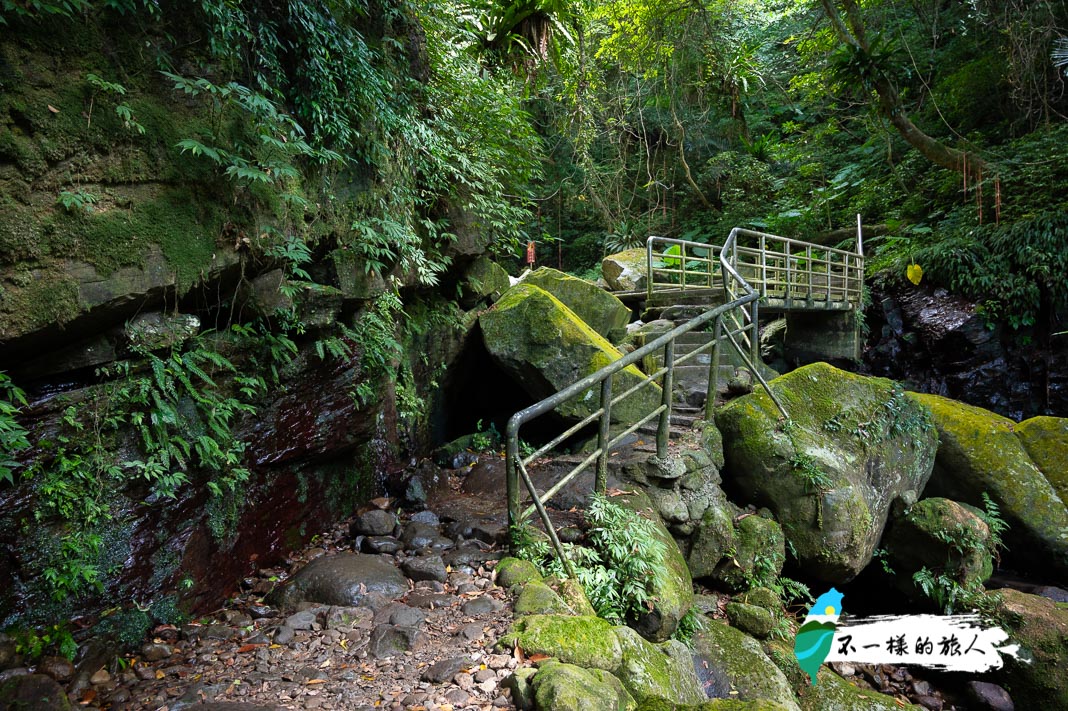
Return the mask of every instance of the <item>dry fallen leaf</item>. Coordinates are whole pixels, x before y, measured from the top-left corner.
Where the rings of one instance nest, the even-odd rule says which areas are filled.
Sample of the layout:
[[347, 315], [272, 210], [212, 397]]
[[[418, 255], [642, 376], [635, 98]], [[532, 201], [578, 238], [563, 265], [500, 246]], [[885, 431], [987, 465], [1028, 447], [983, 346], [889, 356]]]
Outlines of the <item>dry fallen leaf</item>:
[[262, 645], [256, 644], [245, 644], [237, 649], [237, 653], [246, 653], [252, 651]]
[[309, 685], [326, 683], [327, 680], [321, 679], [310, 679], [305, 683]]
[[86, 689], [82, 696], [80, 703], [82, 705], [87, 705], [91, 703], [96, 697], [96, 691], [92, 689]]
[[59, 113], [61, 111], [59, 109], [49, 104], [47, 107], [49, 111], [55, 114], [55, 113]]
[[546, 660], [550, 658], [550, 655], [542, 653], [531, 654], [528, 658], [530, 662], [538, 662]]

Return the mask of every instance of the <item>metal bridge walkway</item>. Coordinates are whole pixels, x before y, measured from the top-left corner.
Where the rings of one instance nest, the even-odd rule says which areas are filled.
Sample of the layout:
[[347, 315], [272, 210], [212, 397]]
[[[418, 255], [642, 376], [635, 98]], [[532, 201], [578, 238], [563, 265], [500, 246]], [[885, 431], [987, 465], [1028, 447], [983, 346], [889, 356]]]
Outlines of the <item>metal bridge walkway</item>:
[[[679, 367], [695, 367], [707, 373], [703, 418], [711, 420], [719, 387], [724, 354], [729, 350], [768, 394], [785, 419], [790, 417], [765, 379], [759, 355], [759, 309], [851, 314], [860, 305], [863, 288], [863, 262], [858, 229], [858, 251], [850, 252], [735, 227], [722, 246], [656, 237], [647, 240], [647, 303], [674, 304], [690, 302], [700, 306], [693, 317], [609, 365], [512, 416], [506, 429], [506, 479], [509, 525], [513, 527], [537, 511], [562, 562], [570, 570], [544, 504], [590, 466], [595, 466], [594, 490], [605, 492], [609, 452], [632, 434], [656, 421], [656, 455], [666, 458], [674, 400], [673, 380]], [[587, 429], [597, 429], [597, 448], [546, 490], [538, 492], [526, 468], [576, 434]], [[601, 403], [598, 409], [525, 457], [519, 454], [520, 427], [575, 398]], [[657, 388], [659, 404], [634, 423], [613, 421], [611, 408], [643, 388]], [[629, 365], [646, 366], [647, 377], [621, 393], [613, 390], [614, 375]], [[520, 509], [525, 490], [531, 505]], [[711, 339], [696, 335], [711, 330]]]

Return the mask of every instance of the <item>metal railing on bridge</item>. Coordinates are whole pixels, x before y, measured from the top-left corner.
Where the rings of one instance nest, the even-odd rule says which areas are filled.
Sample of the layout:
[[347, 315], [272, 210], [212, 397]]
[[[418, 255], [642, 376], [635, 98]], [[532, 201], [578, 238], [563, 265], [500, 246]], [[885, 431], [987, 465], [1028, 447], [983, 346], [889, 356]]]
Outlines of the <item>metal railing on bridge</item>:
[[[667, 256], [679, 263], [666, 262], [657, 271], [677, 273], [677, 288], [687, 288], [690, 261], [706, 264], [702, 288], [720, 286], [729, 297], [724, 304], [713, 307], [590, 375], [512, 416], [506, 428], [506, 480], [509, 526], [513, 527], [537, 512], [558, 555], [569, 574], [573, 574], [544, 505], [565, 486], [590, 467], [596, 465], [594, 490], [601, 493], [606, 490], [608, 454], [627, 437], [657, 419], [656, 451], [659, 457], [667, 457], [672, 400], [673, 368], [711, 349], [705, 415], [711, 418], [718, 387], [718, 374], [721, 351], [724, 346], [732, 347], [772, 399], [785, 418], [788, 414], [756, 366], [752, 348], [758, 341], [755, 307], [762, 294], [747, 283], [727, 257], [740, 255], [736, 245], [738, 235], [746, 231], [732, 230], [723, 248], [676, 240], [649, 239], [648, 255], [652, 255], [652, 244], [666, 242], [679, 246], [677, 254]], [[524, 424], [549, 413], [568, 401], [592, 398], [595, 387], [600, 391], [599, 408], [527, 456], [520, 456], [520, 429]], [[595, 426], [598, 432], [596, 449], [544, 492], [538, 493], [527, 469], [533, 461], [554, 449], [583, 430]], [[612, 407], [642, 389], [656, 386], [661, 387], [660, 404], [621, 432], [612, 434]], [[641, 363], [645, 357], [659, 351], [663, 353], [663, 365], [623, 392], [616, 394], [613, 388], [614, 376], [628, 366]], [[714, 330], [714, 339], [679, 358], [675, 359], [675, 342], [682, 334], [711, 325]], [[522, 512], [522, 484], [532, 501]], [[653, 282], [653, 271], [650, 267], [649, 278]]]

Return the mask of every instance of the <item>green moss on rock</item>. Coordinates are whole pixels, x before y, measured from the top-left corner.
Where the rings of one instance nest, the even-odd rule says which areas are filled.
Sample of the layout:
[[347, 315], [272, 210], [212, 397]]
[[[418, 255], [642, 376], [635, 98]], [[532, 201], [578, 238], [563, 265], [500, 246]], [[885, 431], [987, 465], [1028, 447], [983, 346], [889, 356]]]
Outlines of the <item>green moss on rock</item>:
[[775, 627], [775, 617], [772, 612], [762, 607], [738, 602], [729, 602], [725, 609], [728, 618], [733, 626], [758, 639], [766, 639], [771, 633]]
[[792, 690], [786, 678], [772, 660], [766, 655], [757, 641], [740, 631], [719, 623], [713, 623], [695, 635], [692, 641], [697, 664], [707, 664], [714, 678], [725, 680], [730, 688], [713, 690], [718, 694], [736, 696], [738, 700], [773, 702], [793, 711], [799, 709]]
[[610, 672], [617, 670], [622, 662], [622, 649], [610, 623], [598, 617], [557, 615], [530, 615], [517, 620], [510, 631], [497, 643], [500, 649], [513, 649], [517, 644], [528, 654], [545, 654], [560, 661], [589, 669], [600, 669]]
[[1016, 426], [1015, 431], [1033, 462], [1052, 485], [1064, 504], [1068, 504], [1068, 418], [1040, 416], [1023, 421]]
[[536, 567], [531, 562], [513, 557], [506, 557], [499, 561], [495, 569], [496, 583], [502, 587], [509, 588], [515, 585], [523, 585], [531, 581], [541, 581], [541, 576]]
[[542, 614], [572, 614], [572, 610], [554, 590], [544, 583], [532, 580], [525, 584], [514, 605], [514, 610], [517, 615]]
[[[519, 284], [508, 291], [495, 306], [480, 317], [484, 342], [492, 358], [536, 400], [548, 397], [620, 358], [620, 353], [556, 298], [539, 287], [528, 284]], [[657, 407], [661, 398], [660, 388], [653, 383], [612, 406], [611, 417], [613, 423], [633, 423]], [[593, 387], [584, 394], [559, 406], [555, 412], [570, 420], [583, 419], [600, 407], [600, 387]], [[619, 393], [637, 384], [644, 376], [635, 366], [629, 366], [614, 376], [614, 391]]]
[[629, 627], [616, 627], [614, 630], [622, 650], [622, 663], [615, 673], [622, 681], [632, 696], [640, 703], [654, 698], [675, 703], [699, 703], [705, 697], [688, 655], [670, 654], [667, 650], [650, 643]]
[[902, 709], [918, 711], [922, 711], [923, 707], [910, 704], [900, 704], [892, 697], [867, 689], [860, 689], [836, 674], [825, 669], [820, 669], [817, 678], [817, 683], [807, 689], [800, 699], [802, 711], [898, 711]]
[[1016, 433], [1015, 422], [987, 410], [929, 394], [912, 394], [912, 398], [930, 409], [940, 437], [940, 443], [927, 495], [943, 497], [981, 507], [984, 491], [993, 500], [1009, 527], [1004, 537], [1008, 548], [1004, 559], [1047, 573], [1052, 570], [1063, 576], [1068, 575], [1068, 510], [1050, 483], [1035, 466]]
[[585, 669], [575, 665], [556, 662], [547, 662], [541, 666], [532, 681], [538, 711], [589, 711], [596, 709], [607, 711], [630, 711], [636, 707], [634, 700], [615, 676], [604, 671]]
[[1000, 599], [998, 614], [1012, 642], [1021, 645], [1020, 660], [1005, 656], [1005, 666], [994, 674], [995, 680], [1008, 688], [1017, 708], [1068, 708], [1068, 674], [1064, 673], [1068, 665], [1068, 610], [1060, 608], [1050, 599], [1005, 588], [995, 593]]
[[593, 284], [551, 268], [543, 267], [530, 273], [523, 279], [523, 283], [540, 287], [555, 297], [598, 333], [612, 342], [618, 342], [625, 334], [626, 327], [630, 320], [631, 312], [618, 298]]
[[848, 581], [867, 565], [883, 530], [892, 501], [900, 499], [909, 505], [917, 500], [931, 474], [938, 437], [926, 411], [908, 398], [892, 381], [855, 375], [818, 362], [777, 378], [770, 384], [792, 419], [786, 425], [770, 397], [762, 389], [733, 401], [717, 413], [716, 424], [724, 437], [725, 476], [733, 481], [742, 498], [739, 502], [767, 506], [782, 526], [807, 573], [829, 582]]

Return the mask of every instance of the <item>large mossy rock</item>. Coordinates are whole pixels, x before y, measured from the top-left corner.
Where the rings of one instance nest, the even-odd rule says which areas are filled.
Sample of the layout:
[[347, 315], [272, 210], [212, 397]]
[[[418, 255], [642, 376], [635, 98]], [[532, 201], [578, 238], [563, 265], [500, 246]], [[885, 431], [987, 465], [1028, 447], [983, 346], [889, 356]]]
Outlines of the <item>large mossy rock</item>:
[[471, 264], [464, 273], [464, 278], [461, 286], [462, 292], [461, 296], [465, 303], [472, 305], [483, 298], [495, 303], [510, 287], [510, 281], [508, 273], [499, 265], [486, 256], [482, 256]]
[[566, 306], [595, 331], [612, 342], [619, 342], [626, 334], [626, 327], [630, 320], [631, 312], [618, 298], [589, 282], [548, 267], [542, 267], [525, 276], [522, 283], [538, 286], [551, 294]]
[[670, 641], [658, 646], [649, 642], [629, 627], [615, 627], [615, 632], [622, 650], [622, 663], [615, 673], [622, 681], [632, 696], [641, 704], [654, 699], [676, 703], [698, 703], [706, 699], [685, 645]]
[[787, 709], [798, 711], [799, 707], [786, 676], [765, 653], [758, 642], [744, 633], [720, 623], [710, 623], [692, 639], [695, 664], [707, 674], [711, 681], [710, 695], [734, 698], [741, 701], [763, 701], [776, 703]]
[[[540, 400], [561, 390], [620, 358], [620, 352], [551, 294], [533, 284], [518, 284], [507, 292], [492, 309], [483, 314], [480, 319], [485, 345], [493, 360], [523, 387], [532, 398]], [[655, 384], [651, 384], [612, 406], [611, 417], [613, 423], [633, 423], [660, 405], [661, 391]], [[568, 420], [581, 420], [600, 407], [600, 390], [598, 386], [558, 407], [555, 412]], [[624, 392], [645, 377], [635, 366], [629, 366], [614, 376], [614, 393]]]
[[1019, 660], [1004, 655], [1005, 666], [994, 674], [994, 681], [1008, 688], [1017, 709], [1068, 709], [1068, 608], [1049, 599], [1005, 588], [991, 594], [1001, 597], [997, 615], [1004, 623], [1011, 642], [1021, 646]]
[[1063, 502], [1068, 506], [1068, 418], [1040, 416], [1023, 421], [1016, 426], [1015, 431], [1033, 462], [1051, 484]]
[[927, 411], [908, 398], [892, 381], [855, 375], [818, 362], [775, 379], [770, 384], [790, 416], [788, 424], [763, 389], [737, 399], [716, 413], [716, 423], [723, 436], [725, 458], [724, 489], [737, 494], [735, 502], [767, 506], [785, 531], [807, 573], [832, 584], [850, 580], [866, 566], [880, 538], [892, 503], [900, 499], [908, 506], [916, 501], [931, 475], [938, 438]]
[[889, 563], [895, 572], [894, 583], [905, 594], [915, 598], [922, 595], [911, 577], [923, 567], [933, 571], [942, 571], [969, 589], [973, 589], [985, 582], [993, 572], [991, 533], [988, 525], [974, 508], [948, 499], [936, 497], [920, 501], [892, 520], [883, 539]]
[[0, 711], [64, 711], [72, 708], [65, 691], [55, 680], [43, 674], [24, 674], [11, 677], [0, 683]]
[[637, 705], [618, 678], [605, 671], [597, 669], [586, 669], [575, 665], [550, 661], [542, 665], [532, 680], [536, 706], [539, 711], [591, 711], [595, 709], [607, 711], [632, 711]]
[[654, 564], [655, 573], [650, 590], [652, 609], [636, 621], [635, 628], [650, 641], [659, 642], [666, 640], [674, 634], [680, 620], [686, 615], [693, 603], [693, 583], [686, 561], [670, 533], [666, 529], [648, 496], [640, 491], [613, 497], [613, 502], [637, 512], [653, 524], [656, 538], [660, 543], [661, 556]]
[[931, 411], [941, 439], [927, 495], [944, 497], [981, 507], [983, 493], [988, 494], [1010, 527], [1004, 536], [1008, 548], [1004, 559], [1044, 573], [1052, 571], [1061, 576], [1068, 576], [1068, 510], [1052, 485], [1035, 466], [1015, 431], [1016, 423], [992, 412], [935, 395], [913, 394], [913, 398]]
[[622, 662], [622, 648], [611, 624], [602, 618], [590, 616], [546, 615], [531, 615], [517, 619], [509, 632], [497, 642], [500, 649], [514, 649], [517, 644], [528, 654], [544, 654], [563, 662], [589, 669], [600, 669], [610, 672], [617, 670]]
[[607, 256], [602, 261], [601, 268], [604, 279], [613, 291], [632, 291], [645, 289], [647, 285], [647, 249], [638, 248], [624, 251]]

